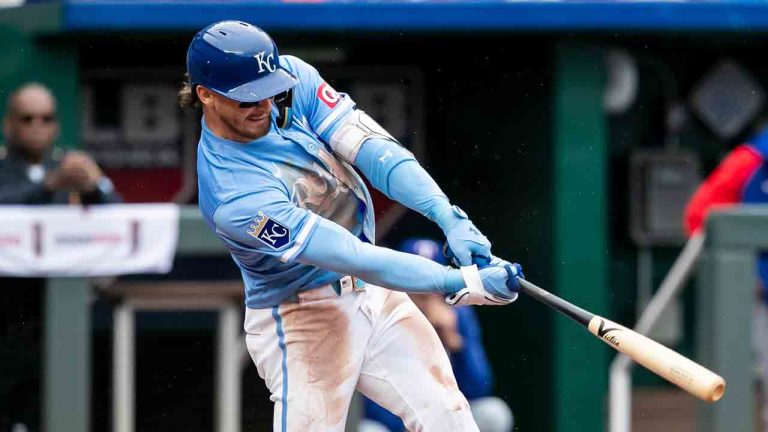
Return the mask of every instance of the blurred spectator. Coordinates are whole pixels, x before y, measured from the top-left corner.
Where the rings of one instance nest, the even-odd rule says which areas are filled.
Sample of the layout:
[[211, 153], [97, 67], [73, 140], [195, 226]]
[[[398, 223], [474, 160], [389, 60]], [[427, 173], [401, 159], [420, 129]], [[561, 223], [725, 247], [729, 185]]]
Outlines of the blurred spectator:
[[50, 90], [37, 82], [24, 85], [12, 93], [8, 99], [3, 124], [3, 133], [6, 143], [6, 156], [0, 160], [0, 204], [93, 204], [119, 202], [119, 197], [115, 192], [111, 182], [92, 159], [83, 152], [69, 151], [60, 158], [53, 150], [53, 145], [59, 134], [59, 127], [56, 111], [56, 102]]
[[[513, 413], [503, 400], [492, 395], [493, 375], [482, 342], [481, 328], [474, 309], [470, 306], [454, 308], [445, 303], [441, 295], [429, 294], [411, 294], [411, 298], [434, 327], [447, 351], [459, 388], [468, 400], [475, 420], [481, 432], [507, 432], [513, 429]], [[403, 423], [398, 417], [366, 398], [365, 403], [365, 418], [358, 432], [401, 432], [405, 430]], [[439, 243], [430, 239], [407, 239], [398, 250], [423, 256], [443, 264], [446, 263]]]
[[[702, 227], [708, 212], [713, 208], [729, 206], [743, 203], [748, 204], [768, 204], [768, 128], [765, 128], [746, 143], [738, 146], [728, 154], [698, 188], [689, 202], [685, 212], [685, 226], [689, 235], [697, 233]], [[762, 384], [762, 431], [768, 432], [768, 253], [761, 253], [758, 262], [758, 284], [753, 319], [753, 344], [759, 365]]]
[[[0, 205], [21, 204], [64, 204], [71, 203], [94, 204], [118, 202], [120, 197], [113, 191], [111, 183], [91, 158], [82, 152], [72, 151], [59, 158], [54, 154], [53, 145], [60, 133], [56, 112], [56, 103], [50, 90], [41, 84], [31, 83], [22, 86], [9, 95], [2, 123], [6, 154], [0, 160]], [[42, 372], [41, 356], [43, 287], [44, 280], [36, 278], [0, 278], [0, 294], [6, 311], [0, 315], [0, 418], [0, 431], [17, 430], [40, 430], [42, 381], [40, 376]]]

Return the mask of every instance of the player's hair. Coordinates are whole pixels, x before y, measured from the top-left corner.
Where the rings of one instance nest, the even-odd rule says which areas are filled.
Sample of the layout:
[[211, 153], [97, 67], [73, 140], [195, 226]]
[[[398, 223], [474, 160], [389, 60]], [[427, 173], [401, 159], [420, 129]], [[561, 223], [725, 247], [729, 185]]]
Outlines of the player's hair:
[[185, 74], [185, 80], [182, 84], [177, 94], [177, 100], [179, 104], [183, 108], [194, 108], [199, 107], [199, 101], [196, 94], [194, 86], [189, 83], [189, 79], [188, 74]]

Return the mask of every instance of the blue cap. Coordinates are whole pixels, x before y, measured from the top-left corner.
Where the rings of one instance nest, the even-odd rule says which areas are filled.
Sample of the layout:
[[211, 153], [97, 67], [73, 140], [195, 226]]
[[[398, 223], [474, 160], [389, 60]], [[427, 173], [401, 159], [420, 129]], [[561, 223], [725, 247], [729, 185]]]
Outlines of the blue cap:
[[442, 252], [442, 247], [440, 243], [434, 240], [426, 238], [408, 238], [401, 243], [399, 250], [403, 252], [419, 255], [426, 258], [442, 264], [446, 264], [446, 259]]
[[255, 102], [269, 98], [292, 88], [298, 83], [298, 78], [280, 65], [279, 55], [276, 45], [268, 34], [256, 26], [240, 21], [221, 21], [208, 26], [197, 33], [190, 44], [187, 54], [187, 68], [191, 86], [201, 85], [226, 97], [241, 102]]

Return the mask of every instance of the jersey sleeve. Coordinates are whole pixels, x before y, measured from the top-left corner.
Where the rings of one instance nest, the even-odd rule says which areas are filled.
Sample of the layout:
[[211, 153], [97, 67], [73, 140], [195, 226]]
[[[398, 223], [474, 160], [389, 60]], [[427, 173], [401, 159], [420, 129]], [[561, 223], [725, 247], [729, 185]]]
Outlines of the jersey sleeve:
[[373, 284], [395, 290], [414, 293], [438, 293], [446, 295], [453, 294], [466, 286], [460, 270], [444, 267], [433, 261], [420, 256], [396, 251], [364, 242], [339, 225], [327, 219], [319, 218], [318, 226], [315, 232], [308, 240], [303, 252], [296, 258], [297, 262], [329, 270], [337, 273], [355, 276]]
[[762, 163], [762, 158], [756, 150], [747, 145], [741, 145], [734, 149], [705, 180], [698, 188], [686, 207], [684, 219], [686, 231], [689, 235], [700, 229], [703, 224], [708, 211], [714, 207], [730, 205], [741, 202], [744, 189], [749, 180]]
[[452, 294], [465, 286], [460, 270], [446, 268], [423, 257], [399, 252], [365, 243], [342, 227], [307, 210], [296, 206], [288, 198], [284, 191], [270, 185], [229, 199], [220, 205], [214, 214], [213, 220], [217, 234], [227, 243], [234, 255], [258, 253], [275, 257], [284, 262], [296, 262], [321, 268], [339, 273], [352, 275], [377, 285], [408, 292], [434, 292], [444, 294]]
[[324, 142], [328, 143], [333, 132], [345, 117], [355, 109], [355, 102], [345, 93], [339, 93], [327, 82], [323, 79], [315, 68], [297, 57], [285, 55], [281, 57], [281, 63], [299, 78], [299, 83], [294, 89], [294, 101], [295, 117], [305, 118], [310, 128], [321, 137]]
[[268, 186], [228, 199], [217, 208], [213, 219], [217, 234], [227, 243], [247, 252], [255, 252], [275, 257], [284, 262], [290, 262], [304, 250], [308, 239], [316, 229], [319, 216], [292, 203], [285, 192], [276, 187]]

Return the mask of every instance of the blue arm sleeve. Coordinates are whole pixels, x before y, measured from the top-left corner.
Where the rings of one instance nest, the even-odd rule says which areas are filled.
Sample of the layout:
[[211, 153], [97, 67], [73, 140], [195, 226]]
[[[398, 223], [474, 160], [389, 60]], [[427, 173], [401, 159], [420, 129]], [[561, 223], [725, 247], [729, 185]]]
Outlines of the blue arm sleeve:
[[399, 252], [363, 242], [342, 227], [324, 218], [318, 218], [317, 227], [308, 240], [304, 249], [295, 259], [299, 262], [319, 267], [339, 273], [353, 275], [373, 284], [404, 292], [452, 294], [465, 286], [460, 271], [442, 266], [428, 259], [416, 255]]
[[444, 224], [440, 220], [439, 216], [446, 213], [450, 206], [449, 200], [432, 178], [416, 160], [410, 152], [395, 142], [381, 138], [373, 138], [365, 141], [362, 145], [356, 157], [355, 164], [368, 179], [374, 187], [391, 199], [396, 201], [436, 222], [445, 230]]

